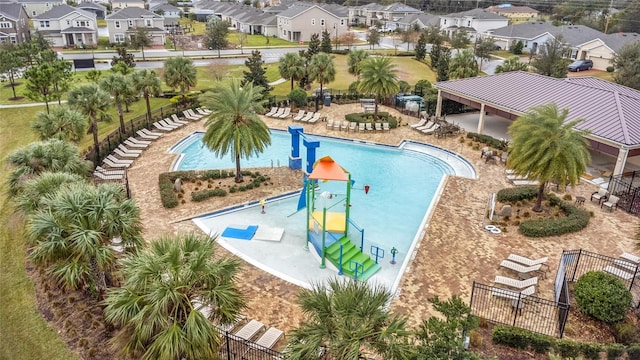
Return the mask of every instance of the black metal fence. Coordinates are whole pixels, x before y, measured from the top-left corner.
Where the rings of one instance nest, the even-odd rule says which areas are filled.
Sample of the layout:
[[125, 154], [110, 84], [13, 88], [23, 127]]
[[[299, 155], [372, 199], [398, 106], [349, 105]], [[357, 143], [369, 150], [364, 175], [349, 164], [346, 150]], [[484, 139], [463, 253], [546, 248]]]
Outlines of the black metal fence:
[[628, 212], [635, 215], [640, 215], [640, 187], [636, 186], [640, 178], [635, 171], [633, 173], [614, 176], [610, 178], [608, 189], [611, 195], [620, 197], [616, 207], [623, 209]]
[[580, 249], [581, 250], [565, 250], [562, 254], [563, 263], [565, 264], [566, 278], [568, 282], [575, 282], [584, 274], [591, 271], [604, 271], [617, 276], [627, 286], [633, 297], [633, 306], [640, 309], [640, 281], [636, 278], [639, 274], [639, 266], [628, 261], [599, 254]]
[[562, 337], [569, 310], [569, 304], [552, 301], [534, 296], [525, 296], [517, 292], [473, 282], [470, 307], [473, 315], [484, 318], [491, 322], [518, 327], [534, 332], [556, 337]]
[[234, 359], [251, 360], [276, 360], [284, 358], [281, 353], [275, 350], [261, 346], [253, 342], [238, 337], [227, 331], [220, 330], [220, 332], [222, 343], [218, 354], [220, 358], [230, 360]]

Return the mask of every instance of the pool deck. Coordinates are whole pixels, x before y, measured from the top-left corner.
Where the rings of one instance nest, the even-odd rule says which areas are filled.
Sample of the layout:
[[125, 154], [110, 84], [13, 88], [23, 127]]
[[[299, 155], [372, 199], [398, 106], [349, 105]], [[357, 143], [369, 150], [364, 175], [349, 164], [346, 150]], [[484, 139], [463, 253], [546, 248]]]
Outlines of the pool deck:
[[[425, 135], [405, 126], [387, 132], [355, 133], [326, 129], [324, 121], [313, 124], [303, 124], [306, 133], [343, 137], [396, 145], [405, 139], [432, 144], [460, 154], [469, 160], [476, 168], [478, 179], [448, 177], [441, 197], [431, 215], [414, 257], [401, 281], [397, 298], [392, 303], [392, 310], [409, 315], [411, 325], [416, 325], [434, 313], [428, 305], [428, 298], [437, 295], [443, 298], [456, 294], [468, 301], [473, 281], [491, 284], [496, 274], [514, 276], [497, 269], [499, 262], [512, 253], [533, 257], [549, 256], [549, 268], [555, 272], [562, 249], [583, 249], [616, 257], [624, 251], [637, 253], [634, 237], [639, 219], [620, 210], [610, 213], [600, 209], [596, 203], [585, 202], [585, 208], [595, 214], [586, 230], [566, 236], [537, 239], [526, 238], [514, 231], [493, 236], [480, 226], [488, 195], [510, 185], [504, 175], [504, 165], [485, 163], [480, 157], [480, 152], [460, 142], [458, 138], [437, 139], [430, 135]], [[204, 121], [199, 121], [167, 134], [152, 144], [134, 163], [129, 170], [130, 187], [133, 197], [141, 207], [145, 238], [150, 241], [162, 235], [199, 230], [189, 218], [231, 205], [220, 199], [169, 210], [163, 208], [160, 201], [157, 179], [161, 172], [169, 171], [176, 155], [167, 153], [167, 149], [189, 133], [203, 130]], [[251, 318], [286, 331], [296, 326], [302, 318], [302, 313], [295, 303], [298, 287], [247, 264], [241, 271], [239, 286], [247, 296], [249, 308], [246, 312]], [[281, 186], [261, 187], [250, 195], [235, 194], [236, 203], [245, 203], [299, 188], [299, 182], [295, 181]], [[342, 114], [362, 111], [359, 104], [333, 105], [320, 110], [329, 119], [343, 119]], [[536, 293], [551, 300], [553, 292], [553, 275], [540, 281]], [[598, 188], [593, 184], [583, 183], [573, 188], [569, 188], [567, 193], [588, 197]], [[293, 172], [286, 168], [275, 168], [262, 171], [273, 177], [301, 178], [300, 172]], [[291, 118], [278, 120], [262, 117], [270, 127], [284, 129], [292, 123]], [[416, 123], [418, 119], [402, 115], [393, 109], [382, 108], [392, 114], [402, 116], [403, 124]], [[230, 254], [221, 247], [220, 253]]]

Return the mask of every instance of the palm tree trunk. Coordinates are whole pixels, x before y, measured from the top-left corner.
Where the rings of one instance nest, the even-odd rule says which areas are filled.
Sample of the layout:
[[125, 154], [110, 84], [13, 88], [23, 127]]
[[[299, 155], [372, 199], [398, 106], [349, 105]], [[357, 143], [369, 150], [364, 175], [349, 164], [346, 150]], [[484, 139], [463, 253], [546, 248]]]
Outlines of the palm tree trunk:
[[145, 58], [144, 48], [145, 47], [141, 46], [141, 50], [143, 58], [143, 61], [147, 60]]
[[50, 113], [49, 108], [48, 101], [46, 97], [45, 98], [45, 102], [47, 114], [49, 114]]
[[240, 155], [238, 154], [237, 153], [235, 157], [236, 167], [236, 171], [235, 182], [238, 183], [243, 182], [243, 177], [241, 172], [240, 161]]
[[92, 117], [92, 131], [94, 146], [94, 164], [99, 164], [100, 160], [99, 148], [98, 133], [98, 129], [97, 118], [94, 114]]
[[374, 99], [374, 120], [375, 122], [378, 118], [378, 100], [377, 95]]
[[541, 183], [539, 187], [536, 202], [532, 210], [535, 212], [541, 212], [542, 210], [542, 201], [544, 193], [544, 191], [546, 183]]
[[120, 125], [120, 129], [123, 136], [126, 130], [125, 127], [123, 111], [122, 106], [122, 104], [119, 100], [116, 104], [119, 117]]
[[[294, 78], [292, 75], [291, 80], [291, 91], [293, 91], [294, 87]], [[14, 98], [15, 96], [15, 89], [14, 91]]]
[[147, 112], [148, 121], [151, 121], [151, 117], [152, 117], [151, 113], [150, 104], [149, 94], [148, 92], [144, 92], [144, 97], [146, 102], [146, 106]]

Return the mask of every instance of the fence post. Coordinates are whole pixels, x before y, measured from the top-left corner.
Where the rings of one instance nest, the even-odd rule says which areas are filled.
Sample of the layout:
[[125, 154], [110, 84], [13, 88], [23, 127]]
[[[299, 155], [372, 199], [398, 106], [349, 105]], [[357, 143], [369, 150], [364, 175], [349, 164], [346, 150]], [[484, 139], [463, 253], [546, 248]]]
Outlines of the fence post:
[[471, 310], [473, 305], [474, 295], [475, 291], [476, 283], [474, 280], [472, 283], [472, 290], [470, 300], [469, 307]]
[[575, 275], [577, 271], [577, 267], [578, 267], [581, 255], [582, 249], [579, 249], [577, 259], [575, 259], [575, 263], [574, 270], [572, 275], [571, 282], [574, 282], [575, 280]]
[[515, 308], [512, 299], [512, 309], [514, 310], [514, 314], [513, 325], [515, 328], [516, 324], [517, 318], [521, 300], [521, 296], [522, 296], [519, 292], [518, 294], [518, 298], [516, 299]]

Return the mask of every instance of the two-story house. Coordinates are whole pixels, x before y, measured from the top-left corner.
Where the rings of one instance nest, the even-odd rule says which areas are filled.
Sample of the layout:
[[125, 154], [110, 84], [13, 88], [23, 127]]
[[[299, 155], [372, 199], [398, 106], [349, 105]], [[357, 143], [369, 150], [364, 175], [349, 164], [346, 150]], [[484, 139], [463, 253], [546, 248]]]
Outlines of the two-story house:
[[115, 11], [130, 7], [135, 7], [143, 9], [145, 9], [145, 1], [143, 0], [112, 0], [111, 2], [112, 6], [112, 10]]
[[91, 46], [96, 45], [98, 36], [97, 31], [96, 15], [92, 13], [64, 4], [55, 7], [48, 11], [32, 19], [34, 28], [38, 31], [55, 47], [82, 47], [86, 45]]
[[539, 12], [536, 10], [527, 6], [514, 6], [510, 4], [499, 4], [501, 5], [492, 6], [485, 9], [486, 11], [494, 13], [498, 15], [504, 16], [515, 22], [530, 21], [535, 21], [538, 17]]
[[341, 36], [348, 31], [348, 11], [346, 8], [328, 4], [297, 3], [276, 15], [278, 32], [278, 37], [288, 41], [300, 42], [309, 41], [314, 33], [320, 34], [326, 30], [330, 33], [332, 38]]
[[39, 15], [48, 11], [52, 9], [53, 7], [65, 4], [65, 0], [18, 0], [18, 2], [24, 6], [27, 13], [30, 18]]
[[397, 22], [400, 29], [404, 31], [410, 30], [416, 26], [421, 29], [423, 29], [432, 26], [439, 26], [440, 22], [440, 18], [439, 16], [426, 13], [419, 14], [411, 14], [404, 17]]
[[478, 8], [472, 10], [444, 15], [440, 16], [440, 29], [450, 37], [456, 32], [460, 30], [465, 30], [469, 34], [471, 41], [475, 41], [481, 35], [486, 33], [490, 30], [504, 27], [509, 24], [509, 19], [503, 16], [499, 15]]
[[96, 18], [99, 19], [104, 19], [106, 15], [107, 11], [106, 7], [97, 3], [93, 2], [81, 2], [81, 3], [77, 5], [77, 8], [82, 10], [96, 14]]
[[29, 19], [25, 9], [22, 5], [16, 2], [0, 2], [0, 43], [8, 43], [17, 44], [30, 40], [29, 25]]
[[370, 26], [378, 24], [385, 28], [393, 30], [397, 27], [400, 20], [405, 17], [412, 14], [420, 14], [424, 13], [420, 10], [404, 4], [396, 2], [388, 5], [381, 5], [374, 3], [349, 8], [349, 20], [350, 24], [362, 24], [366, 26]]
[[148, 29], [148, 34], [152, 41], [152, 45], [164, 45], [166, 32], [164, 28], [164, 17], [150, 11], [136, 7], [127, 7], [111, 14], [106, 17], [108, 32], [109, 30], [109, 38], [111, 43], [123, 43], [129, 41], [132, 35], [137, 27], [144, 27]]

